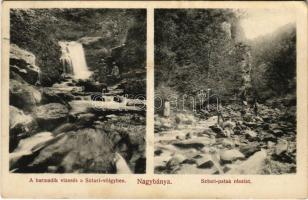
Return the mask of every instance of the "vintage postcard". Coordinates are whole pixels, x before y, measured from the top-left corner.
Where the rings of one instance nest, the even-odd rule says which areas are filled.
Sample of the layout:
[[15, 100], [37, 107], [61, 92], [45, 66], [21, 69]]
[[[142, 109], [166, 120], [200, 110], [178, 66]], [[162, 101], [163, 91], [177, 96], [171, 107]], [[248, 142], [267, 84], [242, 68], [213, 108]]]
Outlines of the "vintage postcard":
[[5, 198], [308, 198], [307, 79], [307, 4], [303, 2], [253, 2], [155, 1], [4, 1], [2, 7], [2, 43], [1, 162], [1, 195]]

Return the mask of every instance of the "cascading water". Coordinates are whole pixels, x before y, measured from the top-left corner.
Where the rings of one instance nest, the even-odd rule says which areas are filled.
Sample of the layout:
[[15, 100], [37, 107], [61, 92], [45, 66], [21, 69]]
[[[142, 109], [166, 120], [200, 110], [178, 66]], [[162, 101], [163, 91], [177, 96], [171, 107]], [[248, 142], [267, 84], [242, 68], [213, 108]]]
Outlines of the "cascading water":
[[79, 79], [86, 79], [90, 77], [91, 73], [88, 69], [87, 64], [85, 58], [84, 50], [82, 44], [74, 41], [70, 42], [62, 41], [58, 43], [60, 44], [62, 54], [60, 60], [63, 66], [63, 70], [65, 74], [69, 74], [73, 75], [74, 78]]

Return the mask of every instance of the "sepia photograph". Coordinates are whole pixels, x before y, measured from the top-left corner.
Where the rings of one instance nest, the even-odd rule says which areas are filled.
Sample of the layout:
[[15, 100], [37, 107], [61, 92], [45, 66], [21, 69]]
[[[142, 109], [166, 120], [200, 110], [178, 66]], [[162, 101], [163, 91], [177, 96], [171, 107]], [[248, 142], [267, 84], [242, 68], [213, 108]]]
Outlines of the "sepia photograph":
[[1, 6], [1, 127], [0, 196], [4, 198], [24, 198], [131, 199], [295, 199], [307, 198], [308, 102], [307, 31], [307, 3], [298, 1], [130, 1], [31, 1], [5, 0]]
[[146, 9], [141, 9], [47, 8], [37, 9], [10, 9], [9, 83], [9, 169], [11, 173], [69, 173], [140, 174], [145, 173], [146, 167], [145, 142], [146, 126]]
[[156, 174], [292, 174], [296, 173], [297, 165], [296, 159], [297, 153], [297, 123], [296, 112], [297, 108], [296, 87], [296, 13], [289, 9], [249, 9], [155, 9], [155, 139], [154, 162]]

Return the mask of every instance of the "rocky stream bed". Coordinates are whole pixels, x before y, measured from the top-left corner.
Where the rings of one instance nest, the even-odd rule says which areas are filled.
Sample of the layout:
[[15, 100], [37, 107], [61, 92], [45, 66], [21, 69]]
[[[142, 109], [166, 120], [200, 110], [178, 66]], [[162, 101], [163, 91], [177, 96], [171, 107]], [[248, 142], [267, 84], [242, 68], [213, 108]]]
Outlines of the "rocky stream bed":
[[294, 108], [285, 107], [281, 104], [280, 108], [274, 108], [264, 105], [259, 105], [259, 112], [258, 116], [254, 115], [252, 111], [248, 111], [244, 116], [241, 115], [239, 106], [227, 106], [221, 109], [226, 121], [218, 123], [217, 116], [210, 116], [205, 119], [202, 119], [195, 115], [187, 113], [180, 113], [174, 114], [174, 117], [166, 118], [156, 115], [155, 126], [155, 173], [188, 174], [275, 174], [296, 173], [296, 130], [295, 113]]

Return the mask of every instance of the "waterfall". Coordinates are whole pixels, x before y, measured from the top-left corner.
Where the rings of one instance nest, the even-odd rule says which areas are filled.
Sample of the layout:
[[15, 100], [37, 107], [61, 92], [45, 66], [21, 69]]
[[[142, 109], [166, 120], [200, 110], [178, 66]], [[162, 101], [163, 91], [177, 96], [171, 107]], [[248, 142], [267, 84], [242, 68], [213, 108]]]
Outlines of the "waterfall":
[[59, 44], [61, 48], [62, 56], [61, 54], [60, 60], [63, 66], [63, 70], [64, 74], [69, 74], [73, 75], [74, 78], [79, 79], [86, 79], [90, 77], [91, 73], [88, 69], [85, 57], [84, 50], [82, 44], [74, 41], [70, 42], [68, 42], [60, 41]]

